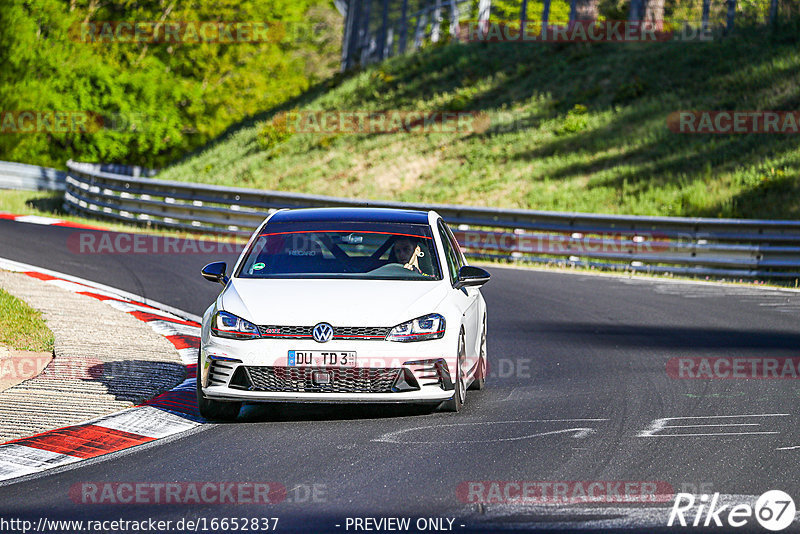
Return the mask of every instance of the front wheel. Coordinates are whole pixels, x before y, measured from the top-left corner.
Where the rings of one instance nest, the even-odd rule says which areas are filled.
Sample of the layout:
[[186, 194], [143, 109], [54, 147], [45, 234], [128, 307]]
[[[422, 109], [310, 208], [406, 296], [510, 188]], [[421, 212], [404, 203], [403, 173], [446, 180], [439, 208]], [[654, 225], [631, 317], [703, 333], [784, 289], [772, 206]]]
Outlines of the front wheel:
[[216, 401], [205, 398], [202, 391], [200, 373], [202, 368], [199, 354], [198, 359], [196, 385], [196, 392], [199, 411], [202, 417], [211, 421], [231, 421], [235, 420], [239, 413], [242, 403], [240, 402], [234, 402]]
[[485, 388], [485, 381], [487, 370], [487, 354], [486, 345], [487, 341], [486, 330], [486, 323], [484, 319], [481, 341], [479, 360], [474, 379], [469, 388], [471, 390], [481, 390]]
[[451, 398], [443, 402], [440, 406], [440, 411], [453, 412], [459, 412], [464, 405], [466, 394], [465, 378], [463, 373], [463, 365], [466, 353], [465, 344], [465, 337], [462, 329], [459, 339], [459, 344], [456, 368], [453, 373], [454, 375], [454, 393]]

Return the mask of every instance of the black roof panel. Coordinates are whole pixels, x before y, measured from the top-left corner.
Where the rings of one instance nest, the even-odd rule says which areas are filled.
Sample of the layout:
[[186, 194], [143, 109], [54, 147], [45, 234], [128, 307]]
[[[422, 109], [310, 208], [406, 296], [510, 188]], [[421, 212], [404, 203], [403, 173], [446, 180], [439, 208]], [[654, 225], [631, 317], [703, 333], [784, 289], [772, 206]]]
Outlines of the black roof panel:
[[333, 208], [312, 208], [294, 209], [276, 212], [268, 222], [273, 223], [304, 222], [367, 222], [421, 224], [428, 224], [428, 212], [424, 211], [383, 208], [337, 207]]

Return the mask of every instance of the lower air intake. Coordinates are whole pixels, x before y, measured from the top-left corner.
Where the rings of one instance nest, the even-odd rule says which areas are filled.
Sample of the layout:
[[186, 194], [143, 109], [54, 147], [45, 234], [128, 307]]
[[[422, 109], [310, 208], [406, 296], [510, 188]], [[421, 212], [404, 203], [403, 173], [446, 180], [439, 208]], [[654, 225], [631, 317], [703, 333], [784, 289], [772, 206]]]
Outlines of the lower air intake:
[[[231, 387], [238, 385], [244, 389], [263, 392], [368, 393], [393, 393], [393, 386], [401, 370], [396, 368], [332, 368], [248, 366], [244, 368], [244, 375], [238, 380], [231, 380]], [[248, 380], [242, 380], [245, 376]]]

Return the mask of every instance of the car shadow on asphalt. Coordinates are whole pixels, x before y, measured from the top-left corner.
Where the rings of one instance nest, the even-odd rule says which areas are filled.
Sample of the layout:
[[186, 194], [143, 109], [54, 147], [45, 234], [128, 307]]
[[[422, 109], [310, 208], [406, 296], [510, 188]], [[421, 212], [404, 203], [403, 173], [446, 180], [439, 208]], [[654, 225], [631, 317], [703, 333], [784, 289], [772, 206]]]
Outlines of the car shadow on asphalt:
[[249, 423], [301, 421], [326, 421], [372, 419], [379, 419], [428, 415], [435, 412], [436, 406], [420, 405], [352, 404], [279, 403], [270, 404], [248, 404], [243, 407], [237, 420], [238, 423]]
[[115, 400], [130, 402], [136, 405], [150, 400], [163, 393], [171, 390], [182, 383], [187, 377], [187, 370], [185, 366], [179, 363], [163, 361], [130, 359], [109, 361], [104, 362], [84, 360], [74, 360], [60, 365], [71, 366], [66, 371], [70, 373], [73, 378], [99, 383]]

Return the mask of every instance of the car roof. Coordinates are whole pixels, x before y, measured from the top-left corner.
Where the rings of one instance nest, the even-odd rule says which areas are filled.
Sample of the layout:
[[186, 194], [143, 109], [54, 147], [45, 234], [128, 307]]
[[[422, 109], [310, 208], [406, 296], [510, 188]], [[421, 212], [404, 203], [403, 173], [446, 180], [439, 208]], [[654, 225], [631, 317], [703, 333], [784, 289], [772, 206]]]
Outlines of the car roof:
[[385, 208], [357, 207], [335, 207], [333, 208], [310, 208], [283, 210], [277, 212], [270, 218], [269, 223], [301, 222], [365, 222], [388, 223], [428, 224], [429, 212], [418, 210], [409, 210]]

